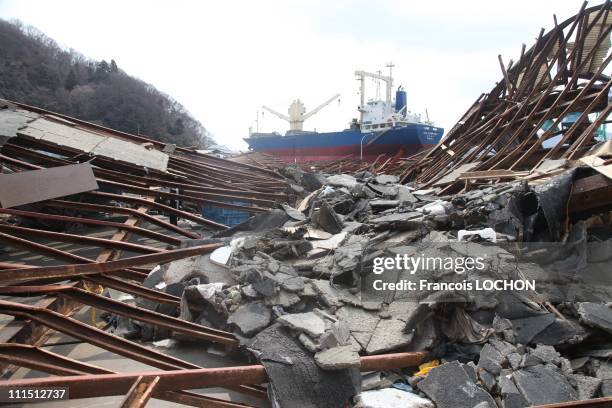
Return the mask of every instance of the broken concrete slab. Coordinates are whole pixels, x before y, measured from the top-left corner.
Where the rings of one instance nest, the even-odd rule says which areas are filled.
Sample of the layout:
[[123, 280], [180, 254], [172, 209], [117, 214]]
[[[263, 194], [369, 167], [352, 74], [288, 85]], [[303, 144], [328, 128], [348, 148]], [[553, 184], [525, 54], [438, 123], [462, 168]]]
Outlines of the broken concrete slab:
[[368, 183], [367, 186], [369, 188], [378, 194], [384, 197], [389, 198], [395, 198], [397, 195], [398, 191], [398, 187], [395, 185], [386, 185], [374, 184]]
[[276, 292], [276, 281], [274, 275], [266, 271], [262, 273], [255, 269], [250, 269], [247, 273], [247, 275], [243, 281], [250, 284], [252, 288], [263, 296], [268, 297], [273, 296]]
[[549, 366], [537, 365], [516, 371], [512, 374], [515, 384], [529, 405], [541, 405], [569, 401], [577, 400], [577, 393], [567, 380], [565, 376]]
[[353, 176], [346, 174], [340, 174], [336, 175], [328, 176], [326, 180], [329, 185], [337, 187], [345, 187], [350, 190], [357, 185], [357, 180]]
[[403, 205], [416, 203], [419, 201], [412, 193], [410, 189], [406, 186], [402, 185], [398, 185], [398, 193], [396, 197], [397, 200]]
[[320, 207], [316, 210], [314, 210], [311, 216], [313, 222], [317, 227], [322, 229], [327, 232], [333, 234], [337, 234], [341, 232], [344, 225], [342, 220], [338, 214], [334, 210], [334, 209], [325, 202], [321, 202]]
[[496, 376], [483, 369], [478, 369], [477, 373], [480, 380], [480, 384], [484, 386], [484, 387], [488, 392], [492, 393], [494, 388], [497, 384], [496, 380]]
[[265, 301], [266, 305], [271, 306], [279, 306], [285, 308], [285, 309], [295, 305], [300, 302], [300, 298], [297, 294], [281, 289], [273, 295], [269, 297], [266, 297]]
[[522, 357], [520, 354], [516, 353], [510, 353], [507, 357], [507, 359], [512, 369], [515, 370], [519, 369], [521, 361], [522, 361]]
[[371, 335], [370, 339], [365, 348], [368, 354], [374, 354], [387, 351], [395, 350], [401, 347], [408, 345], [413, 340], [413, 333], [403, 333], [406, 326], [406, 322], [396, 319], [381, 319]]
[[395, 184], [399, 183], [399, 177], [395, 175], [390, 175], [383, 174], [376, 176], [374, 180], [378, 184]]
[[554, 321], [548, 326], [534, 337], [530, 340], [532, 344], [541, 344], [557, 346], [567, 344], [578, 344], [585, 340], [589, 335], [589, 333], [573, 319], [565, 318], [559, 318], [555, 317]]
[[312, 356], [285, 327], [275, 324], [260, 332], [248, 346], [259, 356], [262, 363], [270, 380], [269, 391], [271, 398], [279, 407], [322, 408], [335, 408], [349, 405], [351, 398], [359, 393], [359, 385], [354, 381], [360, 377], [358, 370], [354, 368], [335, 370], [323, 370], [317, 365]]
[[329, 329], [321, 336], [320, 340], [320, 344], [322, 349], [326, 349], [341, 346], [349, 345], [351, 341], [351, 335], [350, 330], [347, 323], [342, 321], [337, 321], [332, 323]]
[[526, 406], [527, 402], [511, 379], [504, 375], [500, 375], [498, 383], [499, 393], [502, 398], [502, 408], [522, 408]]
[[318, 338], [324, 333], [326, 328], [325, 321], [314, 312], [309, 312], [305, 313], [287, 314], [278, 318], [277, 321], [282, 325], [297, 331], [306, 333], [309, 336], [313, 338]]
[[347, 305], [337, 310], [336, 315], [340, 321], [344, 322], [347, 324], [352, 335], [363, 348], [367, 347], [371, 337], [380, 319], [377, 313], [372, 311], [368, 311], [358, 307]]
[[293, 219], [298, 221], [302, 221], [306, 220], [306, 216], [300, 211], [286, 204], [282, 204], [283, 211], [284, 210], [287, 214], [287, 215]]
[[242, 335], [249, 337], [267, 327], [271, 321], [271, 312], [269, 308], [265, 306], [263, 302], [255, 301], [242, 305], [233, 313], [228, 317], [228, 323], [236, 326], [240, 331]]
[[496, 408], [497, 406], [494, 400], [489, 393], [475, 384], [469, 377], [459, 362], [455, 361], [454, 362], [446, 363], [434, 368], [428, 373], [427, 377], [418, 383], [418, 388], [422, 391], [436, 404], [436, 408], [456, 408], [473, 407], [480, 403], [485, 403], [491, 408]]
[[597, 366], [594, 373], [596, 377], [602, 380], [601, 389], [601, 393], [603, 397], [612, 396], [612, 363], [608, 360], [596, 360]]
[[495, 338], [491, 338], [489, 341], [490, 344], [498, 350], [503, 357], [506, 357], [513, 353], [517, 353], [517, 347], [514, 345], [506, 341], [500, 340]]
[[326, 306], [330, 307], [335, 306], [337, 307], [343, 305], [339, 298], [339, 292], [334, 288], [330, 284], [329, 280], [317, 279], [310, 280], [310, 284], [314, 290], [318, 295], [322, 303]]
[[517, 341], [522, 344], [529, 344], [532, 340], [532, 339], [549, 326], [555, 321], [555, 316], [551, 313], [541, 315], [512, 320], [513, 327], [517, 337]]
[[583, 400], [588, 399], [595, 398], [602, 384], [602, 380], [598, 378], [576, 374], [573, 374], [568, 378], [571, 385], [576, 389], [578, 396], [577, 395], [578, 400]]
[[610, 334], [612, 334], [612, 309], [606, 305], [602, 304], [587, 302], [583, 302], [577, 304], [577, 311], [580, 317], [580, 322], [589, 326], [598, 328], [605, 331]]
[[499, 375], [501, 371], [503, 362], [505, 361], [505, 357], [494, 347], [490, 343], [485, 344], [480, 353], [480, 356], [478, 364], [478, 368], [483, 369], [494, 375]]
[[535, 349], [530, 352], [531, 355], [536, 357], [545, 363], [557, 364], [560, 360], [560, 354], [556, 351], [554, 347], [549, 345], [538, 344]]
[[321, 346], [314, 340], [304, 333], [300, 333], [298, 336], [298, 339], [306, 349], [312, 353], [315, 353], [321, 350]]
[[315, 360], [318, 366], [325, 370], [335, 370], [354, 367], [357, 368], [360, 366], [360, 360], [359, 355], [350, 344], [345, 346], [339, 346], [320, 351], [315, 354]]

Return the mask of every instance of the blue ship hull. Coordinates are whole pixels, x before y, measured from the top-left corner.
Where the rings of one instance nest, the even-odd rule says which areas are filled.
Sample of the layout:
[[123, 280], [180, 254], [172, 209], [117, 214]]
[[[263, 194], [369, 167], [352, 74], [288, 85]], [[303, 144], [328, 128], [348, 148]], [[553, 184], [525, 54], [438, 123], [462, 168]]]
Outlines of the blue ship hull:
[[415, 123], [404, 125], [364, 134], [359, 129], [349, 129], [338, 132], [319, 133], [315, 132], [301, 132], [283, 136], [276, 134], [255, 134], [245, 140], [253, 151], [265, 152], [276, 156], [287, 162], [302, 162], [331, 160], [349, 156], [356, 158], [363, 156], [363, 160], [372, 161], [382, 155], [391, 157], [396, 156], [409, 156], [423, 149], [436, 145], [440, 141], [444, 129], [425, 124]]

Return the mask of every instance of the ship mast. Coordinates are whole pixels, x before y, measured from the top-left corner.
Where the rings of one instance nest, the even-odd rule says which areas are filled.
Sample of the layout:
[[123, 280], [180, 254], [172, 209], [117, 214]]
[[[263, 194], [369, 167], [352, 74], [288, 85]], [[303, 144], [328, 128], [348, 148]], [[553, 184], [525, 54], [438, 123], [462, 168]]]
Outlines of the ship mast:
[[364, 71], [355, 71], [355, 74], [360, 82], [360, 103], [359, 110], [361, 115], [360, 118], [360, 122], [363, 123], [363, 109], [365, 102], [365, 78], [368, 77], [375, 79], [384, 81], [386, 85], [385, 87], [386, 95], [386, 103], [391, 105], [392, 95], [393, 82], [392, 73], [392, 69], [394, 66], [391, 62], [386, 65], [390, 70], [389, 76], [384, 76], [379, 73], [372, 73]]

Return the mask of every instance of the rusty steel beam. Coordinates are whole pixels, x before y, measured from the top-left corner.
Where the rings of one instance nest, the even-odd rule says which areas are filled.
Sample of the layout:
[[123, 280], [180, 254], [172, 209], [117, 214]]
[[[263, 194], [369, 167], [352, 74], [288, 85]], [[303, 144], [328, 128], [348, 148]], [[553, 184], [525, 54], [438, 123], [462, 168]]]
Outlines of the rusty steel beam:
[[598, 398], [586, 400], [572, 401], [539, 405], [531, 408], [597, 408], [612, 407], [612, 397], [601, 397], [603, 398]]
[[47, 309], [30, 306], [8, 301], [0, 300], [0, 313], [32, 320], [40, 324], [112, 352], [141, 362], [151, 366], [166, 369], [198, 368], [197, 366], [179, 359], [155, 351], [81, 322], [75, 319]]
[[154, 390], [159, 381], [159, 376], [146, 378], [141, 376], [136, 379], [136, 380], [122, 401], [119, 405], [120, 408], [143, 408], [151, 398], [153, 395]]
[[0, 295], [17, 295], [24, 294], [31, 296], [44, 294], [59, 295], [78, 302], [122, 316], [177, 332], [193, 338], [222, 344], [236, 348], [240, 344], [231, 333], [218, 330], [135, 306], [80, 289], [72, 285], [46, 285], [44, 286], [20, 286], [0, 287]]
[[154, 301], [160, 303], [170, 304], [178, 307], [180, 304], [180, 298], [167, 293], [148, 288], [144, 286], [121, 280], [113, 276], [109, 276], [102, 274], [98, 275], [88, 275], [83, 277], [83, 279], [121, 292]]
[[[108, 185], [122, 190], [161, 198], [192, 202], [199, 205], [208, 205], [217, 207], [242, 210], [250, 213], [255, 212], [267, 211], [270, 207], [241, 206], [224, 202], [201, 198], [198, 196], [205, 195], [200, 193], [196, 196], [166, 192], [162, 191], [149, 189], [111, 181], [97, 179], [100, 185]], [[266, 200], [252, 199], [227, 195], [223, 195], [223, 199], [247, 201], [257, 204], [269, 206], [275, 205], [273, 201]], [[223, 225], [207, 219], [202, 218], [209, 226], [213, 226], [222, 230]]]
[[[0, 232], [0, 241], [8, 242], [11, 245], [23, 248], [40, 254], [44, 254], [52, 258], [56, 259], [72, 261], [79, 263], [96, 263], [91, 259], [87, 258], [46, 245], [38, 243], [14, 236]], [[114, 274], [130, 279], [141, 281], [146, 277], [142, 273], [128, 269], [122, 269], [114, 272]], [[14, 269], [35, 268], [35, 266], [17, 264], [13, 266]]]
[[[117, 374], [88, 375], [12, 380], [0, 382], [0, 389], [6, 389], [12, 387], [70, 387], [70, 398], [78, 398], [99, 397], [113, 395], [126, 395], [134, 381], [140, 377], [147, 378], [160, 377], [156, 391], [172, 391], [182, 389], [192, 389], [214, 387], [232, 387], [247, 384], [260, 384], [268, 381], [265, 369], [261, 364], [237, 367], [205, 368], [184, 370], [144, 372]], [[384, 355], [370, 356], [369, 362], [362, 365], [362, 369], [368, 369], [374, 367], [386, 367], [386, 369], [402, 368], [406, 367], [406, 362], [410, 362], [411, 366], [418, 365], [427, 353], [421, 352], [416, 353], [398, 353], [388, 356]], [[399, 354], [406, 354], [405, 358]]]
[[43, 203], [46, 206], [61, 208], [69, 208], [79, 210], [96, 212], [121, 214], [136, 216], [142, 220], [162, 227], [189, 238], [198, 239], [202, 237], [200, 235], [186, 230], [161, 219], [150, 215], [146, 213], [142, 213], [133, 208], [119, 207], [105, 205], [59, 200], [50, 200]]
[[[43, 115], [50, 114], [54, 116], [76, 124], [78, 128], [82, 128], [108, 134], [109, 136], [132, 140], [137, 143], [148, 143], [162, 150], [166, 144], [140, 135], [135, 135], [113, 129], [54, 112], [43, 109], [18, 102], [8, 101], [10, 103], [27, 110]], [[177, 146], [177, 152], [185, 154], [193, 154], [199, 159], [195, 160], [188, 160], [200, 163], [200, 161], [214, 162], [229, 169], [243, 169], [247, 171], [259, 173], [264, 173], [275, 178], [283, 179], [279, 174], [270, 170], [246, 164], [233, 162], [208, 155], [204, 155], [196, 152], [192, 152], [190, 149]], [[174, 155], [170, 157], [170, 161], [175, 160], [186, 160], [188, 159]], [[132, 166], [137, 170], [141, 171], [140, 167]]]
[[[120, 194], [103, 193], [96, 191], [90, 191], [84, 193], [89, 194], [105, 196], [114, 196], [114, 198], [118, 198], [122, 201], [126, 201], [143, 203], [144, 202], [151, 208], [155, 207], [160, 210], [176, 214], [202, 225], [215, 228], [216, 229], [226, 229], [227, 226], [204, 218], [185, 211], [179, 210], [160, 203], [150, 202], [146, 200], [135, 197], [127, 197]], [[45, 168], [25, 162], [0, 154], [0, 159], [29, 170], [41, 169]], [[145, 196], [158, 196], [154, 190], [144, 188], [140, 188], [139, 192], [144, 193]], [[261, 212], [266, 210], [256, 207], [249, 207], [251, 212]], [[224, 203], [217, 203], [222, 206], [226, 206], [234, 207], [230, 204]], [[179, 200], [182, 199], [179, 195], [175, 195]], [[99, 180], [98, 181], [103, 182], [103, 180]]]
[[123, 230], [127, 230], [132, 233], [149, 238], [150, 238], [173, 245], [180, 245], [181, 241], [179, 239], [163, 234], [138, 227], [115, 222], [90, 219], [86, 218], [65, 216], [61, 215], [48, 214], [26, 211], [10, 209], [0, 209], [0, 213], [8, 214], [27, 218], [74, 223], [78, 223], [86, 225], [90, 225], [110, 227]]
[[[14, 343], [0, 343], [0, 360], [8, 364], [14, 364], [20, 367], [23, 367], [56, 375], [64, 376], [90, 374], [113, 374], [113, 371], [90, 364], [82, 362], [36, 347]], [[156, 393], [154, 397], [160, 399], [185, 405], [197, 407], [226, 408], [242, 408], [244, 405], [231, 402], [186, 391], [165, 391], [167, 392]]]
[[154, 253], [163, 252], [163, 250], [149, 246], [114, 240], [85, 236], [87, 235], [77, 235], [43, 230], [9, 225], [0, 223], [0, 231], [8, 232], [19, 236], [45, 238], [64, 242], [68, 242], [85, 245], [85, 244], [107, 248], [124, 250], [141, 253]]
[[210, 244], [180, 249], [170, 250], [160, 253], [143, 255], [102, 263], [92, 263], [26, 268], [20, 268], [4, 270], [0, 274], [0, 284], [6, 284], [41, 278], [68, 278], [78, 276], [112, 272], [122, 270], [133, 266], [153, 264], [154, 263], [163, 263], [175, 260], [207, 253], [222, 246], [222, 244]]
[[[199, 366], [185, 361], [153, 350], [86, 324], [43, 307], [36, 307], [0, 300], [0, 314], [7, 314], [16, 317], [27, 318], [41, 325], [66, 334], [114, 353], [164, 370], [201, 369]], [[233, 390], [260, 398], [267, 398], [264, 392], [257, 387], [244, 385], [237, 385]]]
[[[194, 222], [203, 226], [210, 226], [209, 221], [199, 216], [193, 214], [189, 212], [173, 208], [173, 207], [157, 202], [150, 202], [142, 198], [122, 195], [120, 194], [107, 193], [98, 191], [85, 192], [84, 195], [91, 196], [98, 198], [104, 198], [117, 201], [135, 204], [144, 204], [148, 206], [152, 209], [156, 209], [162, 212], [172, 213], [177, 215], [177, 216]], [[222, 224], [217, 224], [219, 229], [227, 229], [228, 227]], [[258, 210], [255, 212], [262, 212], [265, 210]]]
[[241, 168], [242, 167], [245, 171], [258, 172], [267, 174], [269, 179], [284, 180], [284, 177], [277, 172], [266, 168], [262, 166], [259, 167], [244, 163], [240, 163], [235, 161], [227, 160], [218, 158], [214, 156], [197, 153], [196, 155], [188, 159], [183, 156], [173, 156], [170, 160], [182, 160], [194, 163], [201, 163], [204, 159], [217, 164], [223, 166], [227, 169]]
[[69, 375], [96, 374], [106, 374], [113, 373], [112, 371], [89, 364], [68, 358], [55, 353], [50, 352], [38, 347], [16, 343], [0, 343], [0, 360], [8, 364], [14, 364], [23, 367], [56, 375], [60, 375], [64, 376]]
[[84, 263], [93, 262], [91, 259], [77, 255], [42, 244], [0, 232], [0, 241], [4, 242], [12, 246], [21, 248], [35, 252], [39, 254], [44, 254], [52, 258], [67, 261], [71, 261]]

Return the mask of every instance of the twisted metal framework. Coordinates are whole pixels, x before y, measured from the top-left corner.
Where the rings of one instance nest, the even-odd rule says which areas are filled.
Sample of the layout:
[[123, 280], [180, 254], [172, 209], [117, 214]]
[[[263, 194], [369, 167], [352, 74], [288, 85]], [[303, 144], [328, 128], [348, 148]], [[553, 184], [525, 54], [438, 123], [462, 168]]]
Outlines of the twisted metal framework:
[[[612, 19], [610, 15], [610, 0], [600, 5], [588, 9], [586, 1], [575, 16], [559, 24], [554, 16], [554, 28], [546, 33], [541, 29], [536, 42], [528, 51], [523, 44], [519, 60], [506, 66], [499, 55], [502, 79], [489, 93], [481, 95], [440, 143], [417, 162], [407, 168], [402, 177], [404, 182], [411, 181], [430, 186], [460, 167], [471, 163], [470, 169], [488, 179], [512, 178], [519, 171], [532, 171], [548, 159], [578, 159], [594, 144], [596, 130], [607, 121], [611, 106], [608, 101], [608, 94], [612, 83], [607, 68], [611, 58], [609, 54]], [[455, 192], [463, 186], [461, 181], [449, 180], [443, 192]], [[579, 117], [566, 129], [561, 124], [568, 114], [577, 112]], [[559, 135], [561, 140], [552, 147], [546, 146], [545, 142]]]

